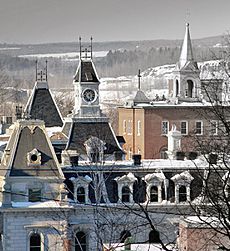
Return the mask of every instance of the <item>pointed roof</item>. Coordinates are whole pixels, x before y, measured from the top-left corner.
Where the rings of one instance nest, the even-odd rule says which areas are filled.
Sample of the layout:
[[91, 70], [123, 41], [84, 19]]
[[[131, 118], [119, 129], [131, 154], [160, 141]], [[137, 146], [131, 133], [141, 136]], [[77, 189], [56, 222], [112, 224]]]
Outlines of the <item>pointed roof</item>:
[[14, 124], [14, 128], [9, 141], [3, 155], [1, 163], [0, 172], [0, 176], [6, 176], [4, 177], [15, 176], [26, 176], [49, 177], [53, 177], [63, 179], [64, 176], [60, 167], [55, 153], [50, 140], [47, 133], [45, 129], [44, 121], [38, 120], [19, 120]]
[[[192, 44], [190, 36], [189, 25], [189, 23], [186, 23], [186, 27], [185, 34], [182, 47], [180, 56], [179, 61], [177, 65], [177, 66], [180, 70], [186, 67], [190, 68], [192, 71], [194, 68], [194, 66], [197, 70], [197, 64], [194, 60], [192, 48]], [[192, 65], [192, 69], [191, 67], [191, 63]]]
[[139, 89], [140, 90], [137, 90], [136, 94], [133, 100], [134, 104], [141, 103], [149, 103], [150, 101], [146, 96], [143, 91]]
[[76, 73], [74, 77], [74, 81], [77, 82], [99, 82], [99, 78], [97, 74], [96, 69], [92, 60], [93, 59], [87, 60], [80, 59], [80, 60]]
[[29, 118], [33, 119], [37, 119], [44, 120], [47, 127], [59, 126], [62, 127], [63, 125], [62, 117], [57, 105], [54, 99], [50, 90], [47, 82], [35, 82], [35, 86], [34, 87], [31, 95], [28, 101], [25, 109], [25, 113]]

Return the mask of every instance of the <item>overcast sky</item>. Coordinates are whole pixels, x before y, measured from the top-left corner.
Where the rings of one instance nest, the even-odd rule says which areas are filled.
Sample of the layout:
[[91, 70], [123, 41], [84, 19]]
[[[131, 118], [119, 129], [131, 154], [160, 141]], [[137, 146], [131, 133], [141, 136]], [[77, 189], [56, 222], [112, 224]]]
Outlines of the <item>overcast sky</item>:
[[86, 40], [92, 35], [95, 41], [141, 40], [161, 39], [183, 39], [185, 22], [189, 20], [192, 38], [200, 38], [210, 36], [221, 35], [230, 30], [230, 0], [0, 0], [0, 42], [15, 43], [35, 43], [77, 41], [80, 34]]

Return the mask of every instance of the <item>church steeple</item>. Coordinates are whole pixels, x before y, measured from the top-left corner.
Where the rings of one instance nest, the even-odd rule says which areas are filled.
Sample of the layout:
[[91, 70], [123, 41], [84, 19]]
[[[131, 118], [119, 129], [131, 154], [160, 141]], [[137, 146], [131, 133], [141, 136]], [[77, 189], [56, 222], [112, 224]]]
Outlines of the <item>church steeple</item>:
[[193, 53], [192, 49], [192, 45], [190, 35], [189, 27], [189, 23], [186, 23], [186, 27], [184, 39], [181, 51], [179, 62], [179, 67], [180, 69], [184, 67], [186, 64], [186, 63], [194, 61]]
[[199, 100], [200, 96], [201, 85], [199, 76], [200, 72], [197, 63], [194, 59], [191, 40], [190, 36], [189, 25], [190, 24], [186, 23], [186, 29], [182, 47], [180, 57], [177, 63], [173, 72], [173, 79], [169, 81], [169, 94], [173, 99], [177, 99], [179, 101], [195, 101]]

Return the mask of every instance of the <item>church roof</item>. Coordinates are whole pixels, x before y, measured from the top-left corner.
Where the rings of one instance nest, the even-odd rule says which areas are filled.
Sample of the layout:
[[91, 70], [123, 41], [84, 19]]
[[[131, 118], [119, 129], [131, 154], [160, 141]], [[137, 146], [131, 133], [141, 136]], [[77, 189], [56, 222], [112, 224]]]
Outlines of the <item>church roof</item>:
[[9, 141], [6, 148], [2, 159], [0, 171], [0, 176], [29, 176], [50, 177], [54, 177], [63, 178], [63, 174], [61, 170], [53, 148], [45, 128], [44, 122], [39, 120], [21, 120], [14, 123], [14, 128]]
[[75, 75], [74, 78], [75, 82], [99, 82], [99, 79], [94, 65], [92, 60], [85, 60], [81, 59]]
[[62, 118], [61, 114], [53, 97], [49, 89], [48, 84], [47, 82], [36, 82], [34, 88], [26, 106], [25, 110], [25, 114], [30, 118], [33, 119], [37, 119], [44, 120], [47, 127], [60, 126], [60, 128], [63, 124]]
[[104, 152], [106, 154], [112, 154], [116, 151], [122, 151], [122, 150], [110, 125], [108, 122], [99, 122], [95, 121], [90, 122], [76, 121], [72, 124], [70, 131], [69, 137], [69, 141], [67, 145], [67, 150], [76, 150], [80, 154], [86, 154], [86, 149], [84, 145], [84, 144], [88, 139], [92, 137], [96, 137], [104, 142], [105, 142], [105, 146], [106, 148]]

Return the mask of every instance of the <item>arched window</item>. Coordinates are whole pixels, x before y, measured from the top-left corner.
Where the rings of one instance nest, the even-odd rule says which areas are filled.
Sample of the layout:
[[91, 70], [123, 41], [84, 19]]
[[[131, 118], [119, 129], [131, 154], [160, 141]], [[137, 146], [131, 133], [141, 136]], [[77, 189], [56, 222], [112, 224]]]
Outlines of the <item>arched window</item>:
[[158, 202], [158, 187], [156, 186], [152, 186], [150, 189], [150, 202]]
[[131, 233], [129, 231], [125, 230], [121, 232], [120, 239], [120, 243], [124, 243], [127, 238], [130, 237], [131, 237]]
[[128, 186], [123, 186], [122, 189], [122, 202], [130, 202], [130, 190]]
[[193, 94], [193, 91], [194, 85], [192, 80], [187, 80], [188, 87], [187, 92], [187, 96], [192, 98]]
[[149, 237], [149, 243], [159, 243], [160, 241], [160, 236], [158, 231], [156, 230], [152, 230], [151, 232], [150, 230]]
[[77, 201], [80, 203], [85, 203], [85, 189], [82, 187], [78, 187], [77, 190]]
[[176, 94], [175, 92], [176, 96], [177, 97], [178, 97], [179, 91], [179, 83], [177, 79], [176, 82]]
[[36, 233], [33, 233], [30, 237], [30, 245], [29, 243], [30, 247], [30, 251], [41, 251], [41, 238], [40, 234]]
[[187, 194], [186, 187], [184, 186], [180, 186], [179, 191], [179, 202], [186, 202], [187, 200]]
[[88, 250], [86, 248], [86, 234], [84, 232], [80, 231], [81, 232], [77, 232], [75, 238], [75, 251], [84, 251]]

